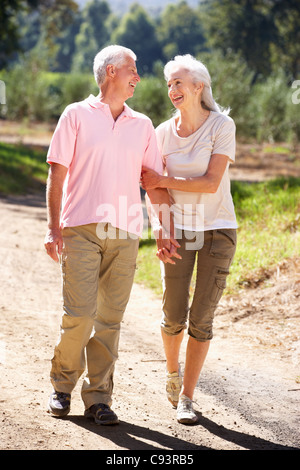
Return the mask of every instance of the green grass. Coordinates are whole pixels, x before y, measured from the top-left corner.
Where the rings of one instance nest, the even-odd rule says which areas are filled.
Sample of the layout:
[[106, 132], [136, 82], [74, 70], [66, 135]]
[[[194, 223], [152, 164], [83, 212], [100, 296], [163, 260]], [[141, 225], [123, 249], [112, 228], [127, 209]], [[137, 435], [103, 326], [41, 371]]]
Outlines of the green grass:
[[[267, 283], [267, 270], [273, 269], [284, 259], [300, 256], [300, 178], [281, 178], [261, 183], [232, 182], [232, 193], [239, 225], [237, 250], [231, 269], [231, 274], [228, 278], [226, 293], [234, 293], [251, 284], [254, 279], [263, 285]], [[0, 194], [23, 194], [41, 189], [46, 182], [48, 167], [46, 161], [46, 152], [30, 147], [0, 143]], [[155, 255], [156, 251], [156, 241], [145, 235], [140, 242], [135, 281], [152, 289], [156, 294], [161, 295], [161, 282], [159, 261]]]
[[[267, 285], [268, 276], [266, 271], [274, 268], [284, 259], [300, 256], [300, 178], [281, 178], [261, 183], [232, 182], [232, 192], [239, 226], [237, 251], [231, 269], [231, 274], [228, 278], [225, 294], [236, 293], [241, 289], [250, 285], [254, 279], [262, 285]], [[154, 240], [141, 240], [138, 258], [138, 268], [135, 281], [153, 289], [157, 294], [161, 295], [161, 284], [159, 263], [155, 255], [156, 247]]]
[[0, 143], [0, 194], [4, 195], [11, 194], [22, 194], [38, 190], [42, 188], [46, 181], [48, 168], [46, 161], [46, 152], [22, 145], [16, 145]]

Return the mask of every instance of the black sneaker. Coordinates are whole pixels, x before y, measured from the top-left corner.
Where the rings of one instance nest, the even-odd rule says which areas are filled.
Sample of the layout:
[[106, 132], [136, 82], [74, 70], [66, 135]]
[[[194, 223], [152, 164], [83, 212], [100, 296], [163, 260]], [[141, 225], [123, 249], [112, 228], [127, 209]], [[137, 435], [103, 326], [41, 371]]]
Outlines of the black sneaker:
[[86, 410], [84, 414], [86, 418], [93, 418], [96, 424], [105, 425], [111, 425], [118, 424], [119, 422], [117, 415], [114, 413], [108, 405], [101, 403], [100, 403], [92, 405], [92, 406]]
[[67, 415], [69, 413], [70, 409], [70, 404], [71, 396], [69, 393], [57, 392], [53, 392], [50, 396], [49, 404], [48, 408], [48, 412], [54, 415], [59, 417], [63, 417]]

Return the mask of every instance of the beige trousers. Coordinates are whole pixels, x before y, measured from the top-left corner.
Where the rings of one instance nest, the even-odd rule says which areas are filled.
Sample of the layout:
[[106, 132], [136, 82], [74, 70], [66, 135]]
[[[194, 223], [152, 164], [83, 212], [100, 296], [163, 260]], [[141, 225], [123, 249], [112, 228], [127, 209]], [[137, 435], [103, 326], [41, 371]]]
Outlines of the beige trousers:
[[61, 260], [63, 295], [63, 312], [60, 337], [54, 351], [50, 376], [53, 387], [58, 392], [71, 393], [77, 382], [87, 366], [87, 374], [83, 383], [81, 393], [86, 409], [96, 403], [105, 403], [110, 406], [112, 402], [113, 380], [114, 367], [118, 356], [118, 350], [120, 330], [120, 324], [129, 299], [134, 277], [139, 242], [137, 237], [114, 228], [109, 224], [91, 224], [82, 226], [63, 229], [64, 248]]

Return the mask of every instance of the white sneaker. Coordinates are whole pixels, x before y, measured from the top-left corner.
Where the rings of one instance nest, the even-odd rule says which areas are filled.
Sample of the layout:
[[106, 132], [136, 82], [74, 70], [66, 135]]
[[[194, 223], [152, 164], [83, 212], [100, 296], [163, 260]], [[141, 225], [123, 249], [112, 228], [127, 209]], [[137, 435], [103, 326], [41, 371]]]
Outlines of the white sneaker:
[[177, 374], [177, 372], [169, 373], [167, 371], [166, 380], [166, 385], [167, 397], [171, 404], [176, 408], [178, 404], [179, 396], [181, 390], [182, 384], [182, 379], [180, 367], [179, 365], [179, 370]]
[[198, 420], [197, 416], [194, 410], [193, 409], [193, 404], [192, 400], [184, 395], [182, 395], [179, 400], [177, 408], [177, 420], [179, 423], [186, 424], [193, 424], [197, 422]]

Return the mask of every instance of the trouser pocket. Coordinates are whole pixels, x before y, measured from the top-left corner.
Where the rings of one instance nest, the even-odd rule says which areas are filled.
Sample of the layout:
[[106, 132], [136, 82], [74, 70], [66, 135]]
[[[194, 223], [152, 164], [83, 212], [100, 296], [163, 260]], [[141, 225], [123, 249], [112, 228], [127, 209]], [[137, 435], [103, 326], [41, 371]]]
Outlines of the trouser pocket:
[[212, 278], [212, 285], [210, 297], [211, 302], [215, 305], [217, 305], [226, 287], [226, 283], [227, 277], [229, 274], [229, 269], [227, 269], [220, 267], [216, 267], [215, 272]]
[[129, 259], [116, 259], [113, 263], [110, 274], [108, 282], [105, 288], [105, 301], [107, 305], [116, 309], [121, 310], [125, 310], [126, 306], [128, 302], [134, 278], [136, 267], [136, 258]]
[[236, 248], [236, 244], [237, 240], [236, 231], [235, 229], [219, 229], [212, 231], [212, 239], [210, 251], [210, 256], [217, 258], [227, 258], [232, 259], [234, 255]]

